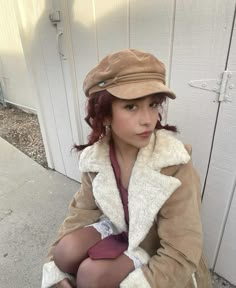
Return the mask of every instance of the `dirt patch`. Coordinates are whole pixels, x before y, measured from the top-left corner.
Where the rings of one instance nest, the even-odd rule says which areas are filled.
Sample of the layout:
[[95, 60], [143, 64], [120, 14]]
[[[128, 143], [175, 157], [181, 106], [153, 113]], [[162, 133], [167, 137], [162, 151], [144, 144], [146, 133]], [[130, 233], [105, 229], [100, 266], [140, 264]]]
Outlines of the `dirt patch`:
[[45, 151], [43, 143], [38, 120], [37, 115], [28, 113], [25, 112], [15, 106], [8, 104], [6, 108], [0, 103], [0, 136], [25, 154], [44, 167], [48, 168]]

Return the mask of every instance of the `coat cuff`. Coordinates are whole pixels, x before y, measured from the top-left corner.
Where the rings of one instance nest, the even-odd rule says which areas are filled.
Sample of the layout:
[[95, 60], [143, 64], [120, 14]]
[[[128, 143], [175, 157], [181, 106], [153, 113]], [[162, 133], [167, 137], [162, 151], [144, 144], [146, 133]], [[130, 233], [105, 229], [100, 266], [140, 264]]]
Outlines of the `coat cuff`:
[[123, 253], [126, 255], [133, 261], [135, 269], [139, 268], [140, 267], [144, 264], [147, 264], [150, 258], [150, 257], [146, 251], [140, 247], [135, 248], [137, 249], [131, 250], [127, 250]]
[[62, 272], [56, 265], [54, 261], [50, 261], [52, 262], [45, 263], [43, 267], [42, 283], [41, 288], [49, 288], [58, 283], [64, 279], [67, 278], [68, 278], [74, 285], [75, 281], [74, 277], [67, 273]]
[[141, 268], [138, 268], [132, 272], [121, 282], [120, 287], [121, 288], [138, 288], [136, 287], [143, 288], [151, 288], [151, 287], [143, 273]]
[[142, 264], [147, 264], [150, 259], [150, 257], [148, 253], [142, 248], [140, 246], [134, 249], [129, 249], [125, 252], [127, 252], [127, 255], [132, 255], [139, 259]]

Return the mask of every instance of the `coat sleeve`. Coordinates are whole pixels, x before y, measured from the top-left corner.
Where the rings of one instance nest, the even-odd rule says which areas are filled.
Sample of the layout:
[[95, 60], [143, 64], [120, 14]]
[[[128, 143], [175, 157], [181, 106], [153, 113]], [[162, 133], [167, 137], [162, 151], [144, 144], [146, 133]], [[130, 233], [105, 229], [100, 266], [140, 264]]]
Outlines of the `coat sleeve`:
[[[200, 183], [199, 178], [192, 165], [191, 160], [188, 163], [180, 166], [174, 176], [180, 180], [182, 184], [171, 196], [165, 203], [159, 212], [157, 218], [157, 233], [160, 240], [160, 246], [155, 255], [150, 258], [148, 263], [137, 269], [128, 276], [121, 287], [160, 288], [184, 288], [192, 277], [192, 275], [196, 270], [202, 254], [202, 229], [200, 215]], [[194, 282], [192, 287], [195, 287]]]
[[[95, 176], [90, 173], [83, 173], [81, 177], [81, 185], [79, 191], [75, 193], [69, 206], [69, 210], [68, 215], [65, 219], [60, 228], [59, 231], [57, 240], [54, 243], [52, 249], [60, 240], [61, 238], [75, 230], [82, 228], [88, 225], [96, 222], [102, 214], [101, 210], [97, 206], [93, 195], [92, 186], [92, 181]], [[51, 252], [52, 248], [49, 252], [49, 260], [52, 256]]]
[[94, 175], [91, 173], [83, 173], [81, 179], [81, 184], [80, 189], [73, 197], [71, 202], [69, 206], [69, 211], [68, 215], [60, 227], [57, 240], [53, 244], [48, 254], [48, 262], [44, 264], [43, 268], [42, 283], [41, 288], [47, 288], [52, 287], [59, 282], [65, 278], [71, 279], [72, 284], [74, 280], [72, 276], [59, 270], [56, 266], [53, 260], [53, 249], [62, 238], [66, 235], [77, 229], [79, 229], [96, 222], [102, 214], [100, 210], [97, 206], [95, 200], [93, 196], [92, 186], [92, 182]]

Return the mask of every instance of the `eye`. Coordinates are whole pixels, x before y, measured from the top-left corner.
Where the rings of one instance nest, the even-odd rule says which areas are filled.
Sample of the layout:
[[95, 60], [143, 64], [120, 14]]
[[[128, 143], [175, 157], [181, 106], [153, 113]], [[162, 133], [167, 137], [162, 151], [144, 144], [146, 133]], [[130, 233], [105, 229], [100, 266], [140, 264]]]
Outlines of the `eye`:
[[127, 104], [126, 106], [125, 104], [125, 109], [128, 110], [130, 110], [131, 111], [136, 109], [137, 107], [137, 105], [133, 104]]
[[151, 103], [150, 106], [152, 108], [157, 108], [159, 104], [157, 101], [155, 101]]

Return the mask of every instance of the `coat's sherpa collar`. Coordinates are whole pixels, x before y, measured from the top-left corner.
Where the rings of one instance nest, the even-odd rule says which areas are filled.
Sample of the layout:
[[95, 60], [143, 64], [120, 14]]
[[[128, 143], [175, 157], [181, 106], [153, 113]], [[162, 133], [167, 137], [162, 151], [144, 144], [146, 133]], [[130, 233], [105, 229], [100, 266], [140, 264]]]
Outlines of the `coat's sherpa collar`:
[[[140, 150], [136, 162], [140, 162], [151, 167], [152, 169], [157, 170], [170, 166], [175, 165], [187, 163], [189, 161], [190, 157], [183, 144], [183, 143], [174, 137], [172, 132], [167, 131], [163, 129], [154, 132], [152, 136], [148, 145]], [[110, 166], [109, 151], [109, 137], [105, 137], [100, 141], [99, 141], [93, 145], [88, 147], [81, 152], [80, 161], [80, 168], [82, 172], [99, 172], [101, 168], [107, 165]]]
[[[157, 130], [152, 136], [149, 144], [140, 150], [131, 175], [128, 192], [129, 210], [130, 221], [129, 224], [129, 250], [134, 250], [144, 239], [152, 225], [156, 215], [164, 203], [170, 196], [181, 184], [179, 180], [173, 177], [164, 175], [160, 173], [160, 169], [170, 166], [188, 163], [190, 157], [183, 144], [178, 140], [169, 132], [165, 130]], [[95, 199], [105, 215], [111, 220], [120, 232], [127, 229], [122, 204], [111, 164], [109, 157], [109, 139], [105, 138], [92, 146], [87, 147], [81, 154], [80, 159], [80, 168], [82, 172], [96, 172], [98, 173], [93, 182], [93, 191]]]

